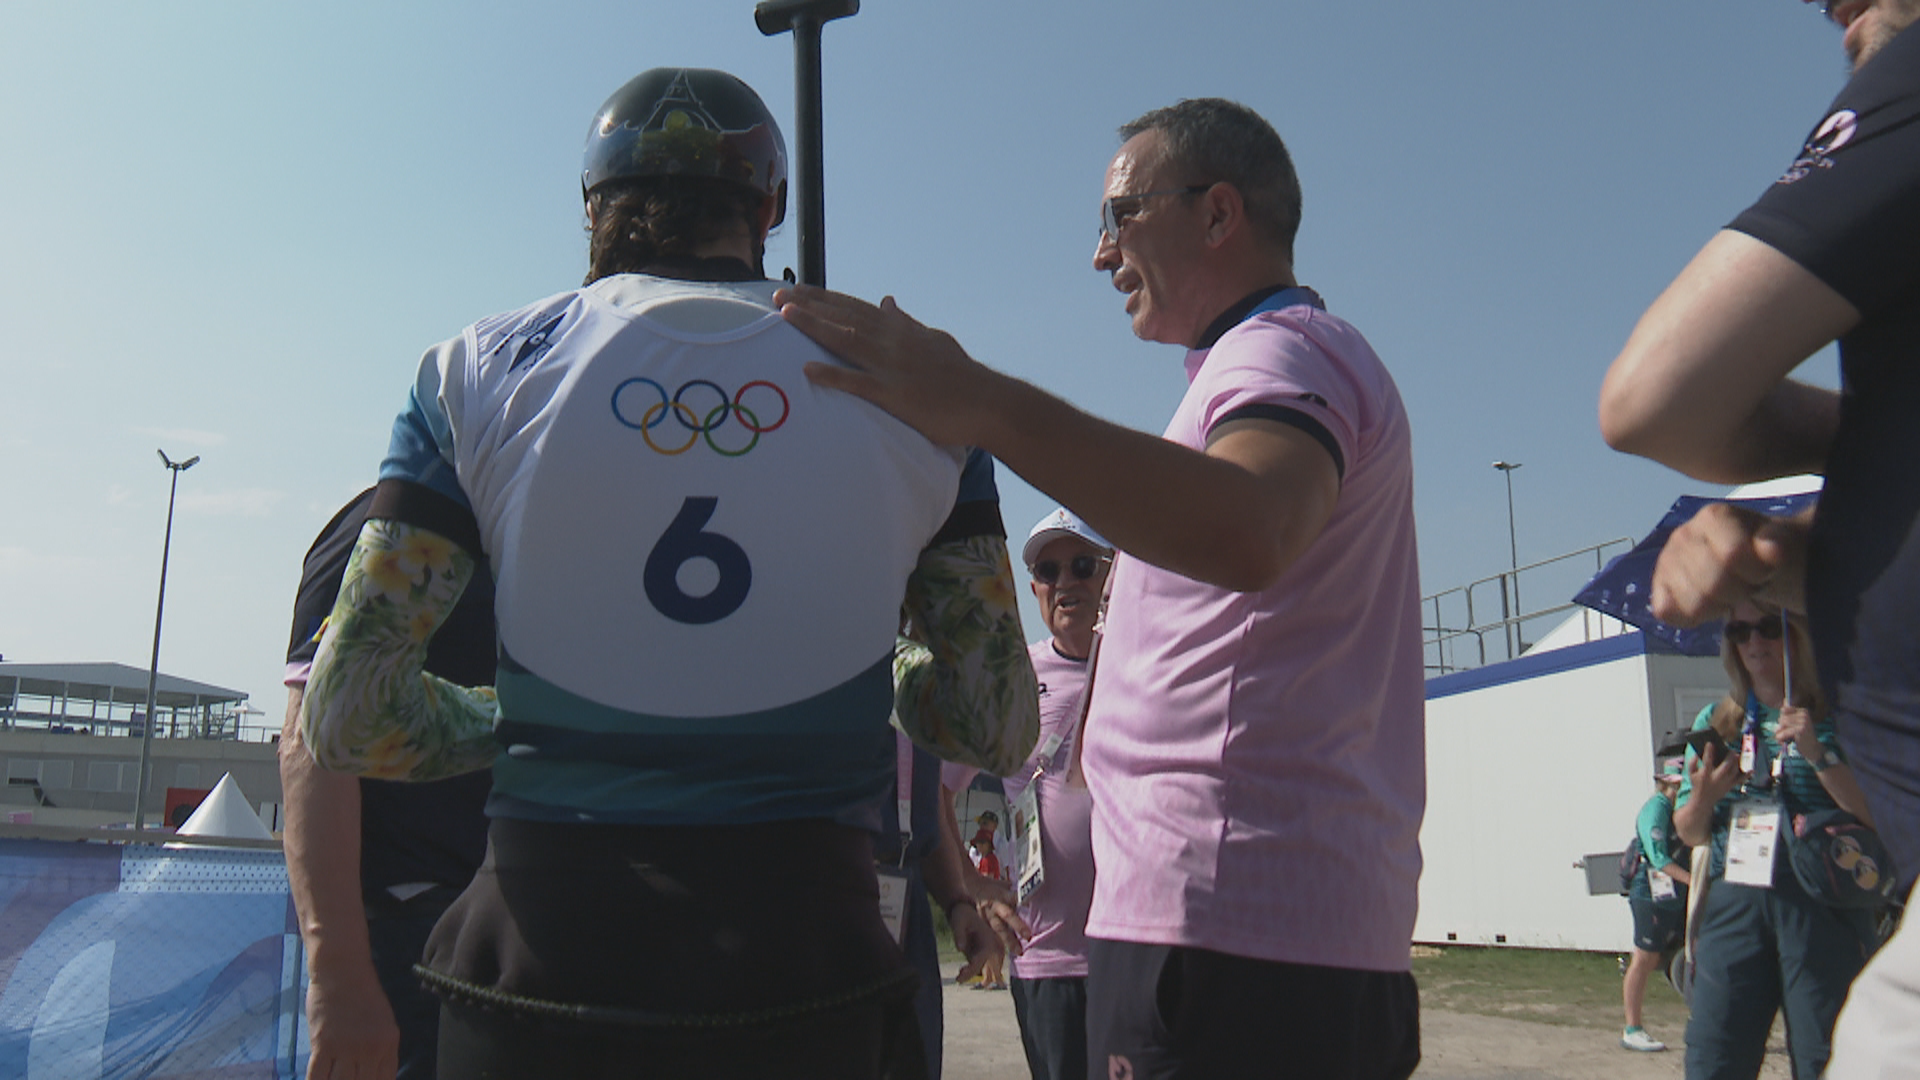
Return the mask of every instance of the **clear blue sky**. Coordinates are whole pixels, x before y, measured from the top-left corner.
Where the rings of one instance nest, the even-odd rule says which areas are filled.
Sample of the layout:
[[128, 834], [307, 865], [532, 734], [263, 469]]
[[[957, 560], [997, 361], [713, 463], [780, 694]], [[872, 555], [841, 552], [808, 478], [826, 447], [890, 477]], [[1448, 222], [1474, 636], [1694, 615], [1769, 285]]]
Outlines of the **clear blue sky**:
[[[1120, 122], [1183, 96], [1232, 96], [1266, 114], [1291, 145], [1306, 193], [1299, 275], [1369, 336], [1398, 379], [1414, 425], [1423, 590], [1431, 593], [1500, 571], [1508, 562], [1505, 487], [1491, 461], [1512, 459], [1522, 562], [1647, 529], [1676, 494], [1702, 486], [1604, 447], [1594, 420], [1598, 380], [1644, 307], [1703, 242], [1778, 175], [1845, 78], [1837, 31], [1795, 0], [1324, 3], [871, 0], [825, 33], [828, 266], [832, 285], [873, 298], [886, 292], [987, 359], [1114, 420], [1159, 432], [1183, 389], [1179, 350], [1132, 339], [1119, 294], [1090, 267], [1102, 175]], [[336, 507], [370, 481], [421, 350], [481, 316], [577, 285], [585, 266], [578, 155], [594, 108], [634, 72], [662, 65], [725, 67], [757, 86], [780, 118], [792, 116], [792, 42], [756, 31], [750, 3], [117, 3], [0, 5], [0, 322], [10, 330], [0, 370], [0, 654], [17, 661], [147, 660], [168, 482], [153, 449], [205, 459], [181, 478], [162, 669], [246, 691], [277, 720], [289, 607], [305, 548]], [[1005, 515], [1017, 539], [1050, 505], [1003, 472]], [[770, 265], [793, 264], [791, 231], [771, 244]], [[1831, 386], [1831, 351], [1802, 373]]]

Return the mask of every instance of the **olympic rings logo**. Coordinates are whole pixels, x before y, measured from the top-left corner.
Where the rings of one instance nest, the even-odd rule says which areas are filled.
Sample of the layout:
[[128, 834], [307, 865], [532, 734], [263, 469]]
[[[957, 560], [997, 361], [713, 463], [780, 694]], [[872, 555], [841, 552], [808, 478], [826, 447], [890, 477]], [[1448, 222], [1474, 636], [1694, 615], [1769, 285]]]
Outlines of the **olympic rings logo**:
[[[659, 382], [645, 377], [631, 377], [618, 384], [611, 395], [611, 407], [615, 417], [622, 425], [640, 432], [648, 447], [659, 454], [673, 456], [685, 453], [704, 437], [709, 447], [723, 456], [741, 457], [755, 448], [761, 435], [781, 428], [790, 416], [790, 400], [781, 388], [768, 380], [749, 381], [730, 397], [717, 383], [702, 379], [688, 380], [670, 396]], [[746, 402], [748, 392], [761, 387], [777, 396], [780, 406], [777, 420], [762, 425], [759, 415]], [[731, 448], [716, 440], [715, 434], [726, 427], [730, 419], [749, 435], [744, 445]], [[687, 437], [678, 446], [656, 440], [656, 432], [671, 416]], [[652, 398], [643, 408], [632, 398], [638, 386], [650, 389]], [[697, 397], [691, 403], [685, 399], [694, 391], [710, 392], [715, 396], [711, 405]], [[770, 411], [771, 399], [757, 394], [762, 408]]]

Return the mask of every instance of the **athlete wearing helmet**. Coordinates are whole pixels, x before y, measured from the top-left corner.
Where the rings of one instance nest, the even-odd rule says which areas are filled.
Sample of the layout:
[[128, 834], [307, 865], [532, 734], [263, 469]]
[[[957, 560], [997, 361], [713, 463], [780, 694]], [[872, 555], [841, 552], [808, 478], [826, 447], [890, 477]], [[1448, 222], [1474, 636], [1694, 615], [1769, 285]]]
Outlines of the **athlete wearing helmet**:
[[[654, 69], [609, 98], [590, 130], [582, 183], [592, 237], [587, 285], [477, 323], [427, 353], [381, 469], [380, 485], [316, 657], [301, 719], [303, 738], [322, 767], [415, 780], [492, 767], [488, 861], [434, 931], [420, 973], [442, 996], [441, 1076], [765, 1076], [918, 1076], [922, 1061], [908, 1003], [914, 978], [880, 916], [871, 845], [900, 760], [887, 716], [940, 756], [1006, 770], [1029, 754], [1038, 728], [990, 465], [985, 457], [935, 445], [853, 397], [811, 387], [801, 369], [827, 355], [783, 323], [760, 267], [767, 231], [784, 216], [786, 162], [777, 125], [749, 86], [720, 71]], [[465, 586], [481, 553], [494, 566], [501, 656], [496, 688], [463, 688], [421, 673], [419, 649]], [[937, 660], [893, 688], [894, 636], [903, 619]]]

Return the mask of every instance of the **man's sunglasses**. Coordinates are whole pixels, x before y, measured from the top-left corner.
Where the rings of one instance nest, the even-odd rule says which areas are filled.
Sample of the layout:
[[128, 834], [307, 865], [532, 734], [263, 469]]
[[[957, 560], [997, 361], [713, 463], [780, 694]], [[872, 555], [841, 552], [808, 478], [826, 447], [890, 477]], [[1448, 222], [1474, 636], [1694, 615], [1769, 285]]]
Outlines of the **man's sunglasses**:
[[1103, 200], [1101, 207], [1101, 233], [1103, 237], [1117, 244], [1121, 227], [1137, 210], [1139, 204], [1150, 198], [1171, 195], [1190, 195], [1208, 190], [1213, 184], [1198, 184], [1177, 188], [1165, 189], [1130, 195], [1111, 196]]
[[1784, 616], [1776, 618], [1769, 618], [1753, 623], [1738, 621], [1728, 621], [1721, 632], [1728, 643], [1736, 647], [1744, 645], [1752, 634], [1757, 633], [1761, 639], [1772, 641], [1782, 638]]
[[[1111, 560], [1110, 556], [1085, 554], [1074, 556], [1064, 567], [1077, 579], [1083, 581], [1091, 579], [1104, 572]], [[1058, 560], [1047, 559], [1035, 563], [1030, 569], [1033, 580], [1052, 587], [1059, 581], [1063, 568]]]

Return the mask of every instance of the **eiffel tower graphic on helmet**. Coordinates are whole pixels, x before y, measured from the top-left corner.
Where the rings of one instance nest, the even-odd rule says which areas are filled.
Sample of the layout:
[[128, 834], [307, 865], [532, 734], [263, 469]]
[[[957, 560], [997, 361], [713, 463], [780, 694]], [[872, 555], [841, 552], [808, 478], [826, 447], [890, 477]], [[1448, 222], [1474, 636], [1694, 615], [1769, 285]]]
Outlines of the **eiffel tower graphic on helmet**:
[[652, 112], [640, 127], [645, 132], [668, 130], [692, 125], [712, 132], [722, 132], [726, 130], [710, 113], [689, 84], [687, 74], [684, 70], [677, 73], [655, 104]]

